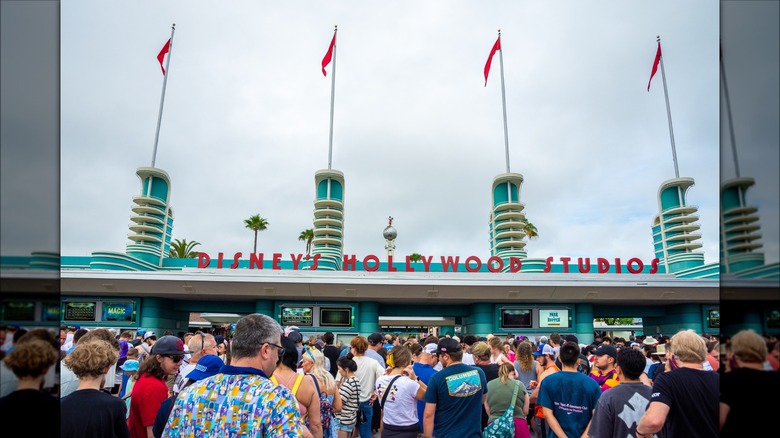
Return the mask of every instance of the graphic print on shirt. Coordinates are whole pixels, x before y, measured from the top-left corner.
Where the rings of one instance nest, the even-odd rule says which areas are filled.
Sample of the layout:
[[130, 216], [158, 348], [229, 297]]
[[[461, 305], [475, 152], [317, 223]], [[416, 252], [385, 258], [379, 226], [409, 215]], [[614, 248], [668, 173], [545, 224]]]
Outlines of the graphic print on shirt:
[[623, 410], [617, 415], [625, 424], [628, 429], [633, 430], [634, 425], [638, 423], [644, 414], [649, 403], [649, 400], [648, 400], [636, 392], [628, 401], [628, 403], [623, 406]]
[[446, 377], [446, 381], [448, 389], [449, 395], [455, 397], [468, 397], [482, 391], [481, 381], [478, 370], [467, 371], [467, 372], [456, 374]]

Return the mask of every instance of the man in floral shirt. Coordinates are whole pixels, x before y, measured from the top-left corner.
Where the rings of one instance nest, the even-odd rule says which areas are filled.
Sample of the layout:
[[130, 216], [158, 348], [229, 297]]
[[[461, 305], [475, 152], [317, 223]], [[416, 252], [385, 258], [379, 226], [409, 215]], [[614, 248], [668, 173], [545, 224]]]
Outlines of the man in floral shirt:
[[282, 332], [280, 326], [270, 317], [258, 314], [251, 314], [238, 320], [231, 345], [232, 357], [231, 364], [223, 366], [219, 373], [189, 386], [181, 392], [174, 405], [163, 435], [170, 438], [209, 436], [234, 437], [304, 437], [302, 423], [295, 398], [286, 387], [273, 385], [269, 378], [276, 366], [277, 360], [285, 353], [280, 345]]

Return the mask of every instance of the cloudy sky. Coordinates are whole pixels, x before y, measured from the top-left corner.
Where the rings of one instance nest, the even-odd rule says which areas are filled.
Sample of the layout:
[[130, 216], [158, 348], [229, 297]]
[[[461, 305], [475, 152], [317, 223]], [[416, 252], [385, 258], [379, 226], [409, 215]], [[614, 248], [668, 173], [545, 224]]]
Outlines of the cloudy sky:
[[[270, 225], [259, 237], [258, 252], [302, 253], [305, 245], [296, 239], [302, 230], [312, 227], [315, 171], [328, 167], [332, 64], [323, 78], [320, 63], [338, 24], [332, 168], [345, 173], [345, 254], [384, 254], [383, 230], [390, 215], [398, 232], [396, 254], [487, 256], [492, 178], [506, 170], [499, 56], [495, 56], [486, 88], [483, 75], [486, 58], [501, 28], [511, 171], [524, 175], [521, 200], [541, 236], [527, 244], [529, 257], [569, 256], [653, 258], [650, 224], [658, 210], [657, 187], [675, 175], [661, 70], [646, 89], [660, 34], [680, 176], [696, 179], [687, 200], [698, 207], [706, 263], [718, 261], [719, 131], [718, 3], [710, 1], [627, 3], [622, 1], [560, 2], [494, 1], [484, 5], [466, 1], [388, 2], [342, 1], [237, 2], [108, 2], [95, 0], [61, 3], [61, 254], [87, 255], [96, 250], [125, 251], [132, 198], [141, 192], [135, 169], [151, 164], [163, 77], [156, 56], [177, 23], [155, 165], [171, 176], [175, 238], [199, 241], [205, 252], [252, 252], [253, 234], [242, 221], [259, 213]], [[777, 243], [766, 248], [768, 261], [777, 260]], [[737, 133], [738, 142], [751, 142], [745, 131]], [[741, 175], [748, 176], [748, 157]]]

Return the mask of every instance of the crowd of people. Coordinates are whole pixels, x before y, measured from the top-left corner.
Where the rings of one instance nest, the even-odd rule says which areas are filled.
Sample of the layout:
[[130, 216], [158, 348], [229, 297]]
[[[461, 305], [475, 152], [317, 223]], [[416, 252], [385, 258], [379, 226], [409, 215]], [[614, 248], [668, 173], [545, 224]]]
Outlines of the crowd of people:
[[[296, 326], [283, 328], [269, 316], [254, 314], [239, 319], [230, 337], [201, 332], [158, 336], [153, 332], [121, 332], [103, 328], [62, 327], [59, 342], [52, 330], [16, 328], [10, 342], [2, 342], [0, 408], [8, 418], [26, 418], [29, 414], [60, 410], [60, 424], [43, 421], [31, 423], [27, 432], [35, 436], [93, 437], [149, 437], [243, 436], [327, 438], [509, 437], [536, 438], [571, 437], [667, 437], [764, 436], [777, 409], [780, 390], [780, 348], [776, 338], [745, 330], [725, 339], [682, 330], [670, 337], [597, 338], [590, 344], [580, 344], [575, 335], [554, 333], [533, 339], [510, 335], [421, 337], [376, 333], [335, 343], [333, 332], [306, 338]], [[769, 401], [747, 403], [748, 393], [760, 390], [770, 395]]]

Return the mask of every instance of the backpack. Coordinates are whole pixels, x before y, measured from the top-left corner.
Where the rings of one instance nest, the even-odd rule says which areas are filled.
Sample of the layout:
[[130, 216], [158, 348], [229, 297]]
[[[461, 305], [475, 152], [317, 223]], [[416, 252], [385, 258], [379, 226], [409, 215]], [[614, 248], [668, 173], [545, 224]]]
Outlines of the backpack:
[[320, 391], [319, 385], [317, 380], [315, 376], [311, 376], [314, 382], [318, 392], [320, 400], [320, 417], [323, 430], [329, 430], [331, 423], [331, 419], [333, 415], [333, 410], [332, 405], [326, 393]]

